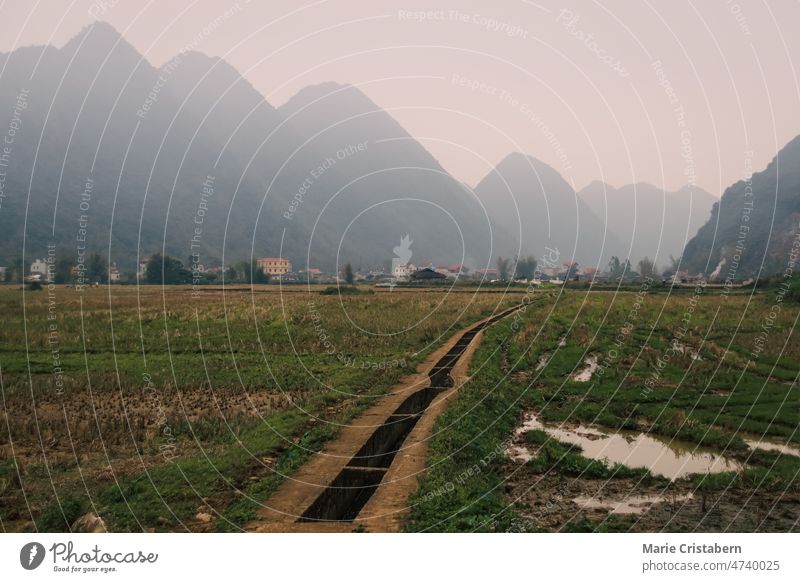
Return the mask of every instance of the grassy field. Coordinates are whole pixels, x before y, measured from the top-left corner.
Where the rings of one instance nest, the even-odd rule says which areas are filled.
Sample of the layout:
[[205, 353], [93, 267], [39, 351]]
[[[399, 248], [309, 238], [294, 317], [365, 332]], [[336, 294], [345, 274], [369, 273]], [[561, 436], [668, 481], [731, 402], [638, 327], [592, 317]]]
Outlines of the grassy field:
[[[672, 295], [644, 287], [638, 293], [570, 292], [531, 305], [517, 321], [506, 321], [490, 329], [472, 364], [473, 376], [438, 421], [427, 472], [414, 499], [409, 531], [795, 531], [800, 517], [800, 431], [800, 397], [797, 380], [800, 369], [800, 344], [796, 327], [800, 306], [777, 301], [774, 293], [726, 294], [720, 290], [696, 289]], [[632, 441], [644, 433], [688, 459], [702, 453], [738, 465], [741, 470], [715, 471], [673, 478], [582, 455], [581, 445], [559, 440], [558, 435], [569, 433], [587, 445], [617, 433]], [[608, 509], [631, 499], [648, 511], [615, 512]], [[753, 441], [789, 447], [795, 454], [751, 447]], [[548, 430], [519, 428], [532, 413]], [[530, 455], [521, 462], [510, 461], [508, 451], [515, 445]]]
[[399, 290], [343, 296], [322, 294], [318, 288], [266, 286], [254, 289], [205, 290], [193, 296], [189, 287], [113, 287], [78, 291], [62, 287], [36, 292], [1, 287], [0, 370], [3, 422], [0, 432], [0, 524], [5, 531], [64, 531], [80, 516], [95, 511], [112, 531], [238, 530], [278, 485], [344, 425], [454, 332], [520, 299], [498, 293], [485, 293]]
[[[320, 288], [263, 286], [255, 289], [206, 289], [194, 296], [188, 287], [118, 287], [77, 290], [61, 287], [35, 292], [0, 287], [0, 375], [4, 426], [0, 430], [0, 523], [4, 531], [66, 531], [81, 515], [97, 513], [111, 531], [236, 531], [253, 518], [258, 507], [289, 476], [351, 420], [457, 330], [527, 297], [528, 308], [488, 329], [471, 365], [472, 375], [437, 422], [426, 471], [406, 526], [409, 531], [785, 531], [796, 530], [800, 509], [800, 458], [776, 446], [798, 447], [800, 348], [795, 328], [800, 306], [776, 301], [774, 293], [728, 294], [719, 289], [683, 289], [673, 294], [645, 287], [624, 292], [546, 289], [525, 296], [525, 290], [384, 290], [332, 296]], [[580, 445], [559, 438], [553, 427], [597, 439], [599, 429], [633, 440], [645, 433], [683, 454], [721, 457], [739, 468], [669, 477], [638, 467], [591, 457]], [[636, 514], [612, 511], [602, 503], [634, 497], [660, 499]], [[521, 462], [510, 457], [511, 446], [529, 455]], [[752, 447], [754, 439], [770, 443], [770, 451]], [[541, 426], [522, 424], [533, 415]]]

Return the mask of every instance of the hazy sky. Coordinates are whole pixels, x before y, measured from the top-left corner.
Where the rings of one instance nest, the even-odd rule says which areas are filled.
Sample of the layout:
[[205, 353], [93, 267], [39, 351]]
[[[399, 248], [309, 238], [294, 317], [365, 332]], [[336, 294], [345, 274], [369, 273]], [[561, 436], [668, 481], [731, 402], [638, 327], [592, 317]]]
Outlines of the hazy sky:
[[593, 1], [531, 2], [522, 0], [394, 2], [382, 1], [184, 1], [103, 0], [1, 2], [3, 27], [0, 48], [4, 53], [19, 46], [50, 43], [59, 46], [96, 18], [111, 23], [153, 64], [160, 65], [186, 46], [227, 60], [238, 69], [277, 107], [304, 86], [330, 80], [357, 85], [421, 141], [455, 177], [473, 185], [511, 151], [524, 151], [550, 164], [578, 189], [597, 178], [616, 186], [644, 180], [674, 190], [691, 181], [717, 195], [744, 174], [750, 159], [756, 171], [766, 165], [780, 147], [800, 132], [800, 83], [798, 79], [800, 4], [797, 0], [759, 1]]

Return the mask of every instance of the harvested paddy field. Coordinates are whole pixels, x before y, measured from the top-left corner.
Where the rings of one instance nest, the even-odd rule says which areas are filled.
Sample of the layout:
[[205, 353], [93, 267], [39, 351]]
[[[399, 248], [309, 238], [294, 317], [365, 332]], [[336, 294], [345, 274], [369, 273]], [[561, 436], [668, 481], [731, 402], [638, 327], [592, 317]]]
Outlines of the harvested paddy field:
[[[113, 531], [222, 531], [299, 529], [272, 523], [276, 506], [294, 524], [310, 511], [302, 531], [795, 531], [800, 513], [800, 400], [797, 389], [800, 347], [794, 328], [800, 307], [781, 303], [769, 292], [746, 294], [701, 290], [627, 292], [513, 288], [383, 289], [343, 295], [322, 293], [319, 288], [265, 286], [252, 289], [204, 289], [200, 294], [183, 287], [119, 287], [34, 293], [0, 288], [4, 327], [0, 331], [3, 428], [0, 432], [0, 522], [5, 531], [59, 531], [97, 529]], [[365, 501], [357, 512], [315, 513], [311, 505], [362, 446], [399, 460], [355, 464], [387, 472], [371, 502]], [[411, 385], [449, 390], [426, 401], [405, 436], [423, 452], [411, 459], [369, 440], [375, 427], [360, 428], [365, 418], [405, 423], [405, 390]], [[435, 365], [457, 346], [464, 355], [455, 388], [437, 376]], [[322, 472], [309, 491], [307, 477], [327, 451], [343, 451], [346, 457]], [[461, 335], [478, 323], [520, 304], [526, 305], [482, 330], [474, 346]]]
[[268, 287], [204, 291], [194, 296], [187, 287], [117, 287], [82, 291], [58, 287], [52, 303], [47, 292], [32, 293], [10, 288], [0, 289], [4, 325], [0, 331], [3, 428], [0, 432], [0, 522], [5, 531], [68, 531], [81, 516], [94, 512], [110, 531], [180, 531], [239, 530], [255, 516], [257, 508], [290, 475], [345, 426], [456, 332], [519, 301], [515, 294], [401, 290], [353, 295], [323, 295], [318, 289]]
[[410, 531], [796, 531], [800, 514], [800, 396], [796, 379], [800, 370], [800, 348], [795, 329], [800, 308], [780, 303], [772, 293], [735, 294], [699, 289], [670, 294], [646, 289], [638, 293], [566, 292], [545, 303], [531, 305], [515, 322], [504, 322], [489, 330], [474, 359], [472, 377], [437, 422], [438, 431], [430, 443], [429, 469], [411, 503], [413, 510], [405, 528]]

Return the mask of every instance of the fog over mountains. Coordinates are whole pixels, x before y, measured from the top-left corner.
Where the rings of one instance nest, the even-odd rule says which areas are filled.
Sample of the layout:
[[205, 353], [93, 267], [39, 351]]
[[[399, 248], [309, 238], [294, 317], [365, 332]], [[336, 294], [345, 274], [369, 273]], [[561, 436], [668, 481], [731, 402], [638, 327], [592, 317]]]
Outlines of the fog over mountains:
[[[583, 265], [604, 266], [612, 254], [634, 260], [648, 254], [663, 265], [670, 254], [677, 256], [707, 218], [715, 198], [699, 189], [667, 193], [645, 183], [616, 189], [595, 182], [577, 194], [556, 170], [525, 154], [511, 153], [472, 190], [447, 173], [435, 158], [396, 121], [355, 87], [330, 83], [305, 88], [277, 109], [227, 62], [191, 51], [177, 56], [159, 68], [152, 66], [107, 23], [88, 26], [62, 48], [28, 47], [0, 56], [0, 124], [19, 126], [4, 158], [0, 213], [0, 265], [23, 255], [26, 261], [45, 255], [48, 243], [55, 243], [59, 258], [97, 250], [130, 271], [139, 257], [162, 251], [184, 260], [195, 251], [204, 265], [278, 254], [291, 259], [296, 270], [312, 266], [332, 271], [345, 262], [364, 268], [386, 264], [403, 234], [411, 235], [412, 262], [465, 263], [473, 268], [493, 267], [496, 256], [541, 255], [546, 247], [557, 248], [564, 260], [576, 259]], [[700, 256], [710, 228], [707, 223], [687, 249], [686, 266], [701, 271], [727, 251], [724, 231], [717, 232], [711, 259]], [[714, 207], [713, 222], [728, 205], [725, 199]], [[782, 184], [780, 200], [798, 194]]]
[[26, 260], [44, 254], [47, 243], [54, 241], [64, 255], [75, 253], [79, 218], [84, 225], [87, 250], [102, 252], [131, 269], [137, 257], [163, 250], [184, 260], [194, 249], [206, 263], [276, 254], [291, 258], [298, 269], [308, 265], [334, 270], [338, 259], [367, 267], [391, 260], [393, 248], [406, 232], [413, 238], [414, 259], [488, 266], [494, 261], [495, 241], [508, 250], [514, 246], [502, 232], [495, 232], [479, 201], [388, 115], [355, 88], [330, 84], [307, 88], [277, 111], [225, 61], [191, 52], [180, 55], [156, 70], [110, 26], [98, 23], [86, 29], [61, 49], [36, 47], [18, 50], [1, 58], [0, 111], [12, 112], [21, 92], [25, 96], [20, 127], [9, 161], [0, 224], [4, 234], [0, 257], [5, 261], [20, 255], [24, 243]]
[[564, 262], [578, 260], [583, 265], [604, 265], [609, 256], [622, 253], [624, 246], [614, 232], [607, 231], [603, 223], [556, 170], [535, 158], [518, 153], [513, 153], [500, 162], [495, 169], [478, 184], [475, 190], [478, 196], [490, 210], [490, 215], [496, 224], [510, 233], [514, 239], [521, 241], [521, 248], [537, 257], [545, 253], [545, 248], [556, 249]]
[[669, 257], [679, 258], [686, 244], [706, 221], [717, 198], [698, 187], [685, 187], [676, 192], [668, 192], [646, 183], [630, 184], [617, 189], [602, 182], [595, 181], [578, 192], [580, 198], [622, 243], [625, 248], [618, 254], [622, 257], [640, 258], [646, 256], [655, 260], [657, 264], [665, 267], [670, 264]]

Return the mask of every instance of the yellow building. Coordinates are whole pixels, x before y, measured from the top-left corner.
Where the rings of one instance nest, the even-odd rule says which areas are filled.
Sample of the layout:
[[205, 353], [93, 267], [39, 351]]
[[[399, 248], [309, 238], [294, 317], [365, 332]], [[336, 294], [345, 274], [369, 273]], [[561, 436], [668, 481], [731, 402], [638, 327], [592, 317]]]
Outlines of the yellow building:
[[257, 264], [260, 270], [271, 276], [279, 276], [291, 272], [292, 266], [288, 259], [282, 258], [266, 257], [268, 258], [261, 258], [257, 260]]

